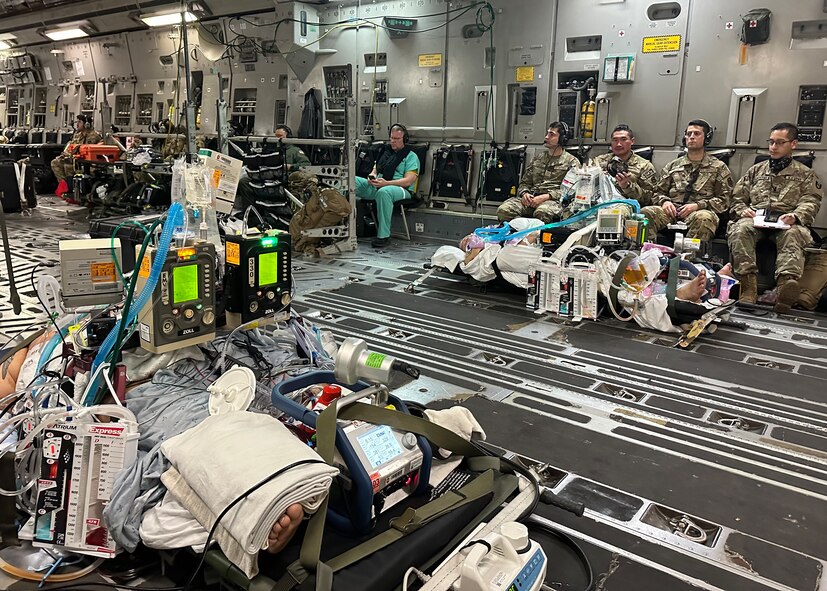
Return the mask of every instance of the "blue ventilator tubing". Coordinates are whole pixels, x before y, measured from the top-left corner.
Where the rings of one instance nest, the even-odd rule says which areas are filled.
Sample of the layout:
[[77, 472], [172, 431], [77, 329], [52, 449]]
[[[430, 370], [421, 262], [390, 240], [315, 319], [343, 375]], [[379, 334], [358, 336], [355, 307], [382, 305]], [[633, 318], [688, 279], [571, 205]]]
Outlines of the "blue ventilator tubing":
[[[180, 203], [176, 202], [169, 207], [167, 218], [162, 230], [157, 249], [147, 282], [130, 307], [129, 316], [126, 322], [126, 326], [131, 324], [145, 305], [149, 302], [161, 273], [172, 238], [175, 227], [183, 224], [184, 210]], [[118, 333], [119, 323], [116, 323], [100, 347], [91, 369], [92, 376], [99, 366], [104, 362], [114, 346]], [[87, 398], [97, 390], [97, 383], [100, 378], [96, 375], [94, 383], [90, 384], [87, 390]], [[141, 261], [136, 261], [134, 272], [138, 272]], [[82, 401], [85, 405], [87, 400]]]
[[626, 199], [620, 199], [601, 203], [561, 221], [549, 223], [544, 225], [513, 233], [507, 233], [512, 227], [505, 221], [502, 227], [490, 228], [478, 228], [473, 232], [486, 241], [498, 242], [523, 238], [523, 237], [542, 230], [565, 226], [585, 219], [596, 213], [598, 209], [612, 205], [627, 205], [633, 208], [636, 214], [640, 211], [640, 205], [636, 200]]

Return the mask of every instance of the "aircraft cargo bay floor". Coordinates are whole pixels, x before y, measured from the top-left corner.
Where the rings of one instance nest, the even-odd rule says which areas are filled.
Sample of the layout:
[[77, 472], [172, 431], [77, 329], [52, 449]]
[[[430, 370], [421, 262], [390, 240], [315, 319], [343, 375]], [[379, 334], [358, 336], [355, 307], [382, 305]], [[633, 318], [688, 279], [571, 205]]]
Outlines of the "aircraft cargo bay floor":
[[[436, 273], [410, 294], [404, 288], [417, 277], [437, 245], [395, 240], [382, 252], [361, 243], [359, 251], [327, 259], [293, 257], [297, 310], [338, 337], [355, 336], [366, 339], [370, 348], [405, 359], [421, 369], [421, 379], [393, 385], [398, 396], [436, 405], [466, 404], [486, 430], [490, 444], [544, 465], [545, 484], [560, 494], [587, 504], [582, 519], [544, 505], [537, 511], [581, 542], [593, 563], [598, 589], [627, 590], [702, 589], [827, 589], [822, 579], [827, 552], [827, 504], [827, 319], [816, 315], [764, 316], [735, 311], [732, 319], [748, 324], [746, 331], [722, 326], [714, 335], [701, 335], [687, 351], [672, 347], [678, 338], [609, 319], [571, 324], [529, 311], [517, 290], [474, 286], [459, 277]], [[83, 235], [87, 223], [38, 206], [33, 216], [7, 215], [16, 276], [24, 311], [20, 318], [11, 314], [5, 265], [0, 278], [0, 336], [4, 340], [43, 318], [29, 280], [36, 263], [57, 260], [57, 240]], [[561, 552], [550, 560], [549, 580], [563, 581], [563, 589], [581, 589], [586, 582], [574, 559]]]

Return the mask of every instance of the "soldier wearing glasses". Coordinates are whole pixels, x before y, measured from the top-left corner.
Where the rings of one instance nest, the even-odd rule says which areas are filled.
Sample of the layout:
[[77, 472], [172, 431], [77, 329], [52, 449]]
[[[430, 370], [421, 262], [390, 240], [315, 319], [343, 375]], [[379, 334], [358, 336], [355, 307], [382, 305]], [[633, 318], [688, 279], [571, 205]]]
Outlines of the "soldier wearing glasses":
[[667, 164], [663, 169], [660, 180], [654, 190], [653, 205], [641, 210], [649, 222], [648, 232], [652, 240], [657, 232], [681, 220], [687, 224], [687, 237], [708, 241], [714, 237], [719, 221], [718, 214], [727, 210], [733, 185], [731, 174], [727, 166], [713, 156], [707, 154], [705, 148], [711, 142], [713, 130], [707, 121], [697, 119], [689, 122], [684, 133], [684, 143], [687, 149], [686, 154]]
[[[805, 259], [805, 248], [813, 241], [808, 228], [819, 210], [823, 194], [822, 186], [812, 170], [792, 158], [793, 152], [797, 146], [798, 128], [790, 123], [778, 123], [772, 128], [768, 142], [770, 159], [752, 166], [738, 182], [733, 193], [731, 213], [727, 236], [735, 270], [742, 284], [740, 302], [755, 303], [757, 296], [757, 269], [755, 249], [756, 243], [763, 236], [774, 241], [777, 247], [775, 276], [778, 288], [778, 295], [775, 311], [786, 314], [798, 298], [800, 290], [798, 279], [802, 276]], [[756, 227], [754, 217], [762, 209], [765, 221], [775, 220], [790, 227], [784, 229], [764, 228]]]

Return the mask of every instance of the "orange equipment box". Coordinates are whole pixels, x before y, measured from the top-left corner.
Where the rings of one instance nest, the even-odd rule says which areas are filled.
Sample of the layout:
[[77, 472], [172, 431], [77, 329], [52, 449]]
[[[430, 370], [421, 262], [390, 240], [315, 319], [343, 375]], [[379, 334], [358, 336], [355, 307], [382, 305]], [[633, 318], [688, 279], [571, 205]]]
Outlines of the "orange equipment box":
[[79, 146], [79, 158], [90, 161], [115, 161], [119, 159], [121, 151], [117, 146], [104, 145], [100, 144], [83, 144]]

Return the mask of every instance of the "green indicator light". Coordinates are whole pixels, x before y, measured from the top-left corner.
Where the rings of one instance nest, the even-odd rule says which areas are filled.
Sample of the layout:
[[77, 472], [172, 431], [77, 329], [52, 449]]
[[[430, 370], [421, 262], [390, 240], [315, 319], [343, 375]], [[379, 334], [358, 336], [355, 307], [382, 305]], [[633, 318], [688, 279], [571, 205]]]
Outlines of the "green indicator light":
[[263, 246], [272, 246], [277, 244], [278, 242], [278, 238], [274, 237], [267, 237], [269, 238], [264, 238], [261, 242]]

